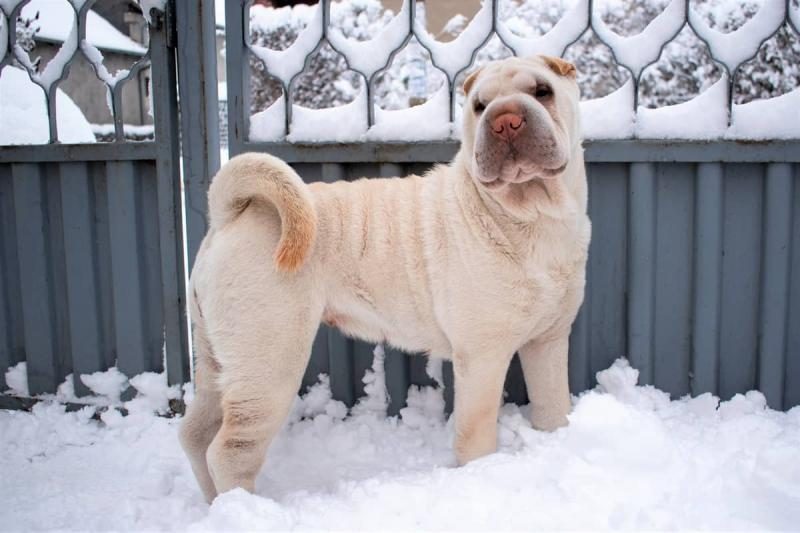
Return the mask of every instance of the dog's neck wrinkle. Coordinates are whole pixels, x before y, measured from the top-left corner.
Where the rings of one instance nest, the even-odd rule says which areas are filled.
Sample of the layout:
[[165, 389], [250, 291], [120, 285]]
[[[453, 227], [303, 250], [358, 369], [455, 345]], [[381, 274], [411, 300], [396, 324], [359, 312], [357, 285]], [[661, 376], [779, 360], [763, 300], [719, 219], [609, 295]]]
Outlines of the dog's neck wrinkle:
[[[580, 145], [572, 154], [569, 163], [561, 176], [552, 179], [529, 182], [520, 185], [538, 188], [533, 194], [541, 197], [532, 199], [529, 188], [527, 198], [517, 198], [523, 205], [519, 207], [507, 206], [494, 194], [478, 184], [472, 174], [465, 155], [460, 151], [451, 165], [456, 171], [452, 174], [459, 177], [456, 192], [464, 214], [475, 211], [484, 213], [483, 218], [490, 219], [493, 231], [489, 231], [486, 221], [481, 221], [482, 228], [477, 228], [495, 245], [500, 237], [513, 250], [530, 250], [537, 232], [551, 224], [561, 225], [564, 221], [564, 213], [586, 213], [585, 193], [586, 185], [580, 178], [583, 165], [582, 149]], [[504, 189], [504, 194], [510, 194], [517, 185], [511, 184]], [[463, 204], [470, 202], [477, 205], [470, 208]], [[525, 194], [525, 190], [519, 188], [516, 193]], [[565, 211], [565, 204], [573, 204]]]
[[476, 238], [485, 242], [505, 256], [512, 260], [516, 260], [516, 241], [501, 221], [504, 216], [499, 210], [499, 206], [490, 198], [484, 197], [465, 166], [456, 158], [451, 166], [454, 171], [449, 173], [454, 179], [451, 186], [462, 216], [465, 226], [471, 229]]

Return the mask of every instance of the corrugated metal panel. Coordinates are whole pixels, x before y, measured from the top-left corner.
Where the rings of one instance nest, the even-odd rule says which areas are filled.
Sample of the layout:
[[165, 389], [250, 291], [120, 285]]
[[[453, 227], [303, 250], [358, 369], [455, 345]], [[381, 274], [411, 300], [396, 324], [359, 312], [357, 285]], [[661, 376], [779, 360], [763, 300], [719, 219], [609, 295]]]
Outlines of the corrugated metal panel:
[[[26, 360], [30, 393], [52, 393], [70, 372], [83, 374], [105, 369], [115, 364], [129, 376], [146, 371], [162, 371], [166, 357], [168, 383], [182, 383], [189, 379], [189, 348], [185, 310], [185, 282], [177, 101], [177, 69], [173, 38], [174, 3], [167, 3], [167, 13], [154, 11], [148, 52], [131, 67], [129, 74], [112, 87], [115, 142], [72, 145], [57, 143], [55, 83], [45, 87], [49, 114], [50, 144], [43, 146], [0, 146], [0, 394], [6, 390], [5, 369]], [[149, 63], [151, 70], [151, 93], [157, 142], [125, 142], [122, 134], [121, 91], [124, 84]], [[88, 4], [76, 12], [77, 34], [83, 35]], [[56, 76], [65, 77], [69, 64], [81, 54], [79, 46]], [[216, 147], [205, 150], [211, 167], [218, 156]], [[213, 12], [205, 14], [206, 26], [211, 28], [213, 49]], [[79, 396], [90, 392], [76, 379], [75, 390]], [[11, 55], [0, 56], [0, 68], [10, 65]], [[185, 132], [184, 138], [197, 142], [198, 132]], [[196, 70], [188, 59], [184, 71]], [[205, 139], [215, 146], [214, 134]], [[187, 129], [196, 122], [187, 119]]]
[[[608, 367], [618, 357], [627, 356], [640, 371], [640, 382], [654, 385], [676, 397], [711, 392], [724, 398], [756, 388], [763, 391], [772, 407], [789, 408], [800, 403], [800, 329], [791, 325], [800, 323], [800, 205], [797, 164], [779, 163], [589, 163], [589, 210], [593, 224], [586, 297], [571, 334], [570, 383], [574, 394], [596, 385], [595, 373]], [[315, 383], [318, 373], [330, 373], [334, 396], [351, 406], [364, 389], [360, 382], [370, 361], [372, 347], [345, 338], [323, 326], [315, 343], [304, 385]], [[405, 356], [387, 348], [386, 370], [392, 415], [404, 406], [408, 386], [433, 384], [425, 373], [425, 358]], [[308, 180], [354, 179], [364, 176], [384, 176], [424, 171], [430, 164], [304, 164], [293, 165]], [[525, 402], [524, 382], [515, 359], [507, 378], [506, 397], [509, 401]]]
[[[131, 161], [0, 164], [0, 220], [4, 221], [0, 251], [2, 302], [0, 320], [1, 371], [21, 360], [27, 361], [30, 389], [32, 394], [54, 392], [69, 372], [88, 373], [103, 370], [116, 363], [126, 375], [163, 370], [164, 316], [161, 295], [162, 289], [157, 180], [154, 161]], [[76, 379], [76, 393], [85, 395], [89, 391]]]

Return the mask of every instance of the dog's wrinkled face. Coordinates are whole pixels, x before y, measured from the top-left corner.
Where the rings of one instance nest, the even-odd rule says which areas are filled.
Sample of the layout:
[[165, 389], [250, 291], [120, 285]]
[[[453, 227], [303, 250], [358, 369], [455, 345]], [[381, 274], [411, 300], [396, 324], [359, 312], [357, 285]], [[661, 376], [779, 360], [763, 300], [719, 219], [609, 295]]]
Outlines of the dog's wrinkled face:
[[544, 180], [557, 178], [565, 169], [573, 151], [579, 144], [578, 102], [579, 96], [574, 67], [565, 61], [547, 56], [538, 56], [531, 58], [512, 58], [491, 63], [469, 76], [465, 82], [464, 125], [462, 147], [467, 153], [470, 172], [475, 180], [490, 191], [498, 191], [514, 184], [523, 184], [535, 179]]

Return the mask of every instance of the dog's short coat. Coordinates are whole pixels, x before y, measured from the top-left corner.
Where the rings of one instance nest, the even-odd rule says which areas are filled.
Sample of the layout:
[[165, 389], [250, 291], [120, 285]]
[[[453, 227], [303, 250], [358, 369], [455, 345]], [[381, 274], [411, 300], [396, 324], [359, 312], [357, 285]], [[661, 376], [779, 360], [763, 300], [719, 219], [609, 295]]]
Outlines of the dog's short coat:
[[513, 353], [519, 352], [532, 407], [532, 425], [550, 431], [565, 424], [570, 405], [567, 375], [568, 334], [583, 297], [590, 226], [574, 67], [559, 59], [541, 56], [527, 59], [512, 58], [488, 64], [465, 81], [463, 138], [460, 150], [450, 165], [438, 166], [424, 176], [306, 185], [285, 162], [265, 154], [246, 154], [233, 158], [215, 177], [209, 192], [210, 229], [200, 248], [192, 274], [190, 293], [196, 355], [196, 395], [181, 427], [181, 440], [207, 500], [237, 486], [252, 491], [270, 442], [281, 427], [298, 390], [319, 322], [327, 323], [354, 337], [453, 360], [455, 380], [455, 454], [460, 465], [496, 450], [496, 421], [506, 372]]

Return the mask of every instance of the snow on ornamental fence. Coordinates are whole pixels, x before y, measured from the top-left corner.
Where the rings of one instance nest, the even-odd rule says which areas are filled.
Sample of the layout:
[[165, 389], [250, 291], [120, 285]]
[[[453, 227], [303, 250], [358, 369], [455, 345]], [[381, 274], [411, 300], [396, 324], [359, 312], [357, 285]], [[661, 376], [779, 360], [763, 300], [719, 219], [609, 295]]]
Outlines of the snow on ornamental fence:
[[[40, 72], [28, 53], [17, 42], [16, 31], [8, 31], [15, 27], [23, 9], [32, 0], [0, 0], [0, 76], [4, 68], [20, 67], [26, 71], [32, 82], [44, 90], [49, 131], [49, 143], [59, 143], [57, 116], [57, 94], [58, 86], [69, 74], [70, 65], [82, 54], [92, 66], [93, 70], [98, 78], [107, 88], [107, 97], [109, 110], [113, 118], [114, 129], [113, 142], [125, 142], [125, 129], [123, 125], [122, 92], [123, 86], [137, 75], [142, 69], [150, 66], [150, 51], [149, 46], [143, 55], [127, 69], [123, 69], [112, 74], [103, 63], [104, 57], [98, 48], [90, 43], [86, 38], [87, 16], [92, 6], [97, 0], [64, 0], [71, 7], [74, 15], [69, 32], [55, 55]], [[145, 19], [150, 23], [160, 24], [160, 19], [152, 16], [163, 14], [166, 0], [139, 0]]]
[[[620, 36], [607, 25], [593, 5], [593, 0], [577, 0], [551, 30], [537, 37], [520, 37], [498, 20], [498, 0], [485, 0], [475, 17], [452, 42], [440, 42], [430, 35], [415, 15], [415, 1], [405, 0], [398, 14], [371, 40], [359, 41], [345, 37], [337, 28], [330, 26], [331, 0], [321, 0], [313, 18], [286, 50], [273, 50], [248, 41], [247, 17], [243, 20], [245, 48], [263, 63], [269, 75], [279, 81], [284, 94], [268, 108], [250, 117], [249, 141], [328, 142], [430, 140], [459, 136], [456, 80], [471, 68], [480, 49], [495, 36], [517, 56], [540, 54], [561, 56], [589, 30], [612, 51], [614, 61], [628, 71], [632, 78], [607, 97], [581, 102], [584, 136], [591, 139], [658, 138], [703, 139], [725, 138], [757, 140], [800, 137], [800, 88], [774, 98], [734, 106], [732, 98], [734, 84], [741, 67], [756, 56], [760, 47], [784, 26], [800, 35], [800, 9], [795, 0], [764, 0], [757, 14], [736, 30], [726, 34], [708, 26], [690, 6], [690, 0], [674, 0], [638, 35]], [[681, 104], [652, 109], [639, 106], [639, 86], [644, 69], [657, 62], [664, 48], [687, 26], [708, 48], [712, 59], [724, 70], [721, 79], [700, 94]], [[375, 79], [390, 67], [393, 58], [414, 38], [429, 52], [431, 64], [446, 75], [448, 84], [422, 105], [402, 111], [381, 110], [374, 102]], [[311, 57], [326, 43], [344, 57], [349, 68], [364, 78], [366, 86], [351, 103], [333, 108], [314, 110], [291, 104], [296, 82], [308, 66]], [[244, 15], [249, 2], [242, 1]], [[438, 112], [439, 124], [431, 123]]]

